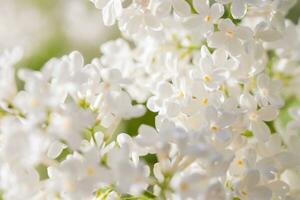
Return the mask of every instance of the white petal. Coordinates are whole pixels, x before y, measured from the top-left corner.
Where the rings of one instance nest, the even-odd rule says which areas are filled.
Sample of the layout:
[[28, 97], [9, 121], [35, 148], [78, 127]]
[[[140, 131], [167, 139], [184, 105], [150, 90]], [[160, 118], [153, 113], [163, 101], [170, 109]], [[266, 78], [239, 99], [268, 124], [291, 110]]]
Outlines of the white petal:
[[156, 131], [153, 127], [146, 125], [141, 125], [138, 130], [139, 135], [135, 138], [138, 143], [143, 146], [144, 145], [155, 145], [155, 143], [159, 140], [158, 135]]
[[94, 137], [96, 141], [97, 146], [101, 146], [103, 142], [104, 138], [104, 134], [101, 132], [96, 132], [94, 135]]
[[147, 26], [151, 28], [152, 30], [157, 31], [158, 31], [162, 29], [162, 25], [158, 19], [159, 18], [157, 18], [151, 14], [146, 14], [144, 17], [145, 22]]
[[243, 183], [246, 187], [248, 187], [246, 186], [251, 187], [255, 185], [259, 182], [260, 178], [260, 176], [259, 171], [255, 170], [251, 170], [249, 171], [248, 171], [244, 179], [243, 178]]
[[205, 199], [203, 200], [222, 200], [226, 199], [226, 197], [223, 185], [219, 182], [215, 183], [214, 184], [209, 186], [207, 190], [205, 195]]
[[58, 141], [55, 141], [55, 142], [51, 144], [48, 150], [47, 155], [50, 158], [54, 159], [60, 155], [64, 148], [65, 149], [67, 147], [66, 145]]
[[289, 114], [295, 119], [300, 118], [300, 109], [298, 108], [290, 108], [288, 111]]
[[210, 55], [208, 56], [203, 57], [200, 61], [200, 67], [201, 71], [205, 73], [206, 74], [211, 74], [213, 70], [214, 65], [213, 62], [212, 58]]
[[235, 19], [239, 19], [243, 17], [246, 13], [247, 6], [244, 0], [233, 0], [232, 3], [231, 9], [232, 15]]
[[96, 8], [101, 9], [105, 8], [103, 7], [106, 6], [107, 4], [110, 0], [95, 0], [94, 3]]
[[103, 19], [103, 21], [106, 26], [110, 26], [114, 24], [115, 23], [114, 8], [112, 4], [110, 2], [110, 4], [104, 7], [102, 11]]
[[278, 172], [276, 164], [273, 158], [274, 157], [267, 157], [269, 158], [264, 158], [258, 161], [256, 165], [257, 169], [261, 172], [260, 173], [265, 179], [270, 180], [274, 179], [275, 177], [275, 173]]
[[202, 15], [205, 15], [209, 9], [209, 1], [207, 0], [193, 0], [193, 6], [194, 8], [197, 12], [198, 13]]
[[227, 54], [225, 50], [221, 49], [216, 49], [213, 53], [213, 60], [217, 68], [218, 67], [222, 67], [227, 60]]
[[184, 0], [173, 0], [173, 7], [176, 14], [181, 17], [186, 17], [191, 14], [191, 9], [188, 3]]
[[232, 30], [236, 27], [235, 26], [234, 24], [230, 19], [226, 18], [227, 19], [222, 19], [219, 24], [218, 26], [219, 30], [223, 31]]
[[159, 163], [155, 163], [154, 167], [153, 168], [153, 172], [155, 177], [161, 182], [163, 182], [164, 178], [163, 174], [162, 173], [160, 168]]
[[257, 84], [258, 88], [262, 89], [265, 88], [265, 89], [269, 88], [270, 78], [270, 77], [263, 73], [264, 74], [260, 74], [257, 78]]
[[207, 40], [208, 40], [208, 46], [212, 48], [223, 48], [224, 44], [225, 36], [222, 32], [216, 32], [214, 33], [210, 36], [209, 36]]
[[118, 135], [116, 141], [117, 139], [117, 141], [121, 148], [122, 147], [126, 145], [132, 145], [132, 139], [128, 134], [122, 133]]
[[146, 110], [147, 109], [143, 106], [145, 105], [136, 105], [132, 106], [131, 112], [131, 116], [129, 117], [136, 117], [143, 116], [145, 114]]
[[258, 117], [264, 121], [271, 121], [275, 119], [276, 119], [277, 115], [278, 115], [278, 111], [275, 107], [269, 106], [265, 107], [264, 107], [260, 109], [260, 110], [256, 113], [260, 116]]
[[217, 111], [214, 107], [210, 106], [206, 108], [205, 113], [206, 118], [211, 121], [212, 120], [217, 120], [218, 115]]
[[279, 181], [270, 182], [272, 183], [268, 184], [268, 189], [269, 187], [272, 191], [274, 196], [283, 198], [289, 191], [289, 185], [282, 181], [278, 180]]
[[230, 140], [231, 142], [232, 136], [232, 135], [230, 131], [228, 130], [222, 130], [220, 131], [215, 134], [215, 138], [218, 143], [224, 144], [229, 142]]
[[280, 39], [282, 36], [278, 31], [271, 29], [267, 29], [267, 30], [256, 32], [255, 37], [267, 42], [272, 42]]
[[242, 107], [246, 108], [251, 111], [256, 110], [257, 108], [257, 104], [255, 99], [252, 95], [248, 93], [245, 93], [241, 95], [240, 98], [240, 103]]
[[147, 102], [146, 104], [148, 109], [152, 111], [153, 112], [157, 112], [161, 109], [160, 108], [157, 103], [158, 101], [157, 97], [153, 96], [154, 97], [150, 97]]
[[271, 134], [269, 127], [263, 122], [259, 121], [255, 121], [257, 122], [252, 122], [251, 125], [251, 129], [253, 133], [254, 136], [259, 140], [263, 142], [266, 142], [269, 138]]
[[280, 167], [280, 170], [285, 170], [289, 168], [293, 168], [298, 166], [300, 165], [300, 161], [298, 156], [296, 154], [288, 152], [282, 152], [274, 156], [275, 160], [276, 160]]
[[269, 149], [267, 150], [273, 154], [279, 153], [282, 149], [282, 143], [281, 136], [278, 134], [272, 134], [268, 142], [265, 143], [266, 147], [267, 148]]
[[247, 27], [242, 26], [238, 26], [237, 28], [236, 26], [236, 33], [239, 38], [243, 40], [247, 40], [251, 39], [251, 38], [253, 35], [253, 33], [251, 29]]
[[180, 111], [180, 109], [179, 104], [172, 102], [168, 101], [167, 103], [166, 101], [164, 105], [166, 110], [166, 115], [169, 117], [174, 117], [178, 115]]
[[173, 89], [173, 85], [168, 82], [160, 82], [158, 86], [157, 93], [157, 94], [160, 98], [164, 98], [172, 96], [174, 92]]
[[156, 8], [155, 9], [154, 13], [155, 13], [156, 16], [163, 17], [167, 16], [171, 11], [172, 7], [171, 0], [163, 0], [165, 1], [160, 1]]
[[121, 72], [117, 69], [113, 68], [106, 68], [101, 71], [101, 75], [104, 80], [111, 83], [118, 83], [122, 78]]
[[270, 200], [272, 196], [272, 191], [266, 187], [262, 186], [258, 187], [253, 188], [249, 195], [249, 198], [247, 199], [255, 200], [253, 199], [262, 200]]
[[211, 16], [214, 20], [218, 19], [223, 16], [224, 12], [224, 8], [222, 4], [216, 3], [212, 5], [210, 9], [211, 15]]
[[234, 38], [229, 40], [228, 39], [226, 49], [228, 50], [231, 55], [235, 56], [239, 55], [243, 53], [243, 47], [241, 43], [238, 39]]
[[119, 17], [122, 13], [122, 8], [123, 10], [122, 5], [122, 4], [121, 0], [113, 0], [114, 13], [115, 17]]
[[199, 28], [199, 24], [201, 23], [202, 19], [202, 17], [198, 15], [194, 15], [190, 17], [184, 22], [184, 26], [188, 29], [192, 30], [198, 28]]
[[210, 56], [211, 55], [209, 50], [204, 44], [201, 48], [201, 57], [203, 57]]
[[82, 67], [84, 63], [84, 59], [82, 55], [77, 51], [75, 51], [70, 54], [71, 61], [72, 59], [72, 64], [77, 67]]

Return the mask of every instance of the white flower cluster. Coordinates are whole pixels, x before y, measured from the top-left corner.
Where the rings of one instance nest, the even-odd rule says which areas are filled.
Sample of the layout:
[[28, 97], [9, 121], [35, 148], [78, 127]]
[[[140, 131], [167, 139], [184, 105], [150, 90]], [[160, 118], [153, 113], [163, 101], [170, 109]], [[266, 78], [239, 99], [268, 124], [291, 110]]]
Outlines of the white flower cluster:
[[[22, 52], [19, 48], [3, 52], [0, 57], [0, 190], [4, 200], [109, 200], [128, 199], [149, 200], [153, 199], [170, 200], [300, 200], [300, 107], [293, 103], [300, 95], [299, 85], [300, 81], [300, 25], [296, 25], [284, 17], [296, 1], [290, 0], [139, 0], [128, 1], [118, 0], [91, 0], [101, 10], [106, 26], [116, 23], [127, 40], [119, 39], [106, 43], [101, 48], [102, 56], [85, 65], [80, 52], [74, 52], [61, 58], [52, 59], [38, 71], [21, 69], [16, 72], [14, 66], [22, 57]], [[156, 113], [155, 127], [141, 124], [135, 136], [116, 132], [118, 126], [124, 120], [143, 116], [147, 109]], [[281, 123], [282, 113], [290, 118], [286, 123]], [[25, 85], [17, 84], [15, 74]]]

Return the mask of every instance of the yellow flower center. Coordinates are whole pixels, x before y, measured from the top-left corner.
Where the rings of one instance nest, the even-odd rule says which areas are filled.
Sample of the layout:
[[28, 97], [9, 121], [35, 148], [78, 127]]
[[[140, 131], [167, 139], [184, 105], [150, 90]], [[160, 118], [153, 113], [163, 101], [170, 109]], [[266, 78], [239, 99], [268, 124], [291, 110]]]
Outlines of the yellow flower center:
[[180, 183], [180, 187], [181, 191], [187, 191], [189, 189], [189, 185], [185, 182], [181, 182], [183, 183]]
[[178, 96], [180, 97], [184, 97], [185, 95], [183, 91], [181, 91], [183, 90], [179, 91]]
[[237, 165], [241, 166], [245, 165], [244, 164], [243, 160], [238, 160], [236, 161]]
[[215, 132], [219, 131], [220, 128], [219, 127], [217, 124], [213, 124], [210, 126], [210, 130], [213, 132]]
[[210, 22], [212, 18], [212, 17], [208, 15], [204, 17], [204, 21], [206, 22]]
[[209, 102], [208, 97], [207, 99], [206, 97], [202, 99], [201, 102], [203, 105], [208, 105], [208, 100]]
[[203, 78], [204, 81], [207, 82], [211, 81], [211, 77], [208, 75], [204, 75]]
[[234, 32], [231, 30], [227, 30], [225, 33], [226, 36], [232, 38], [234, 37]]
[[253, 112], [249, 114], [249, 119], [252, 121], [256, 121], [258, 117], [256, 112]]
[[96, 171], [94, 167], [92, 166], [90, 166], [86, 168], [86, 174], [89, 176], [93, 176], [94, 175]]

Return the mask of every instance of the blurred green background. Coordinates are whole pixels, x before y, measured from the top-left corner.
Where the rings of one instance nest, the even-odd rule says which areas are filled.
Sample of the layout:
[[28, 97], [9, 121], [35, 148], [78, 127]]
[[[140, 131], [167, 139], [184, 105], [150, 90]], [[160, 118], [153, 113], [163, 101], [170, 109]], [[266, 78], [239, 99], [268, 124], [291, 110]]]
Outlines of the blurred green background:
[[[37, 70], [48, 60], [53, 57], [59, 57], [74, 50], [80, 51], [84, 56], [88, 63], [92, 58], [101, 56], [99, 48], [103, 42], [114, 39], [121, 35], [115, 26], [111, 27], [104, 27], [101, 14], [89, 0], [1, 0], [0, 9], [0, 49], [11, 48], [17, 45], [22, 46], [25, 51], [25, 59], [18, 65], [21, 67], [28, 67]], [[132, 134], [136, 134], [137, 128], [141, 123], [153, 125], [154, 121], [154, 113], [148, 112], [145, 117], [124, 122], [119, 130]], [[297, 3], [287, 16], [294, 22], [297, 23], [300, 13], [300, 1], [298, 0]]]

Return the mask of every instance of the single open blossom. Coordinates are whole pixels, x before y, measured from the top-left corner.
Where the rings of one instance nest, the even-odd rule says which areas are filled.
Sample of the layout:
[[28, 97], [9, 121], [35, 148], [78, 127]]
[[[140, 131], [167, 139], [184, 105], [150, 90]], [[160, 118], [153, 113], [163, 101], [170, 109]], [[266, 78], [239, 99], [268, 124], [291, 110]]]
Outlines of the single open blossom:
[[270, 79], [267, 75], [263, 74], [260, 74], [257, 79], [257, 83], [258, 91], [256, 96], [258, 100], [259, 103], [263, 106], [271, 105], [274, 106], [281, 106], [283, 105], [283, 101], [281, 98], [279, 92], [280, 87], [281, 89], [281, 82], [277, 80], [270, 80]]
[[258, 110], [257, 108], [257, 104], [253, 96], [247, 93], [242, 95], [240, 100], [241, 104], [241, 105], [245, 110], [246, 114], [244, 120], [245, 126], [247, 126], [253, 133], [258, 140], [266, 141], [270, 136], [271, 132], [269, 128], [265, 123], [265, 121], [271, 121], [276, 118], [278, 112], [276, 108], [271, 106], [265, 106]]
[[119, 22], [120, 30], [122, 30], [125, 34], [130, 35], [136, 38], [139, 38], [149, 34], [154, 36], [161, 31], [163, 27], [160, 21], [158, 16], [153, 15], [150, 11], [151, 10], [145, 10], [135, 9], [135, 7], [129, 7], [124, 10], [122, 14]]
[[218, 20], [218, 19], [222, 17], [224, 13], [224, 10], [223, 5], [216, 3], [210, 6], [208, 1], [202, 0], [196, 1], [198, 0], [194, 0], [193, 3], [194, 7], [197, 12], [197, 14], [190, 17], [186, 20], [185, 24], [188, 28], [189, 29], [193, 30], [197, 30], [199, 29], [202, 34], [206, 34], [212, 32], [214, 29], [214, 24], [216, 24]]
[[207, 48], [203, 47], [202, 50], [201, 54], [202, 54], [201, 58], [197, 59], [195, 59], [194, 64], [199, 66], [198, 69], [193, 70], [191, 73], [191, 77], [194, 79], [200, 79], [203, 83], [204, 86], [209, 90], [216, 90], [220, 87], [222, 83], [226, 78], [226, 63], [222, 63], [223, 66], [219, 66], [217, 65], [218, 63], [217, 58], [219, 58], [219, 55], [218, 57], [214, 56], [218, 53], [219, 52], [215, 51], [215, 55], [212, 55], [208, 52]]
[[221, 48], [227, 50], [230, 54], [235, 55], [242, 54], [244, 50], [242, 44], [242, 40], [249, 40], [252, 36], [252, 32], [250, 28], [249, 27], [235, 26], [233, 22], [229, 19], [225, 19], [221, 21], [220, 21], [218, 25], [219, 30], [218, 32], [214, 32], [211, 36], [208, 37], [208, 46], [215, 48]]
[[260, 178], [259, 173], [258, 171], [249, 171], [244, 178], [239, 182], [237, 186], [238, 188], [238, 196], [243, 199], [247, 200], [254, 199], [258, 199], [269, 200], [271, 197], [272, 193], [270, 189], [265, 186], [260, 186], [259, 183]]

